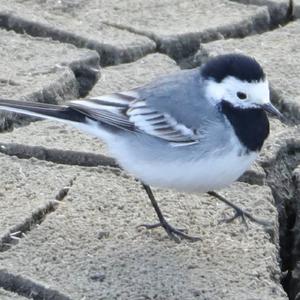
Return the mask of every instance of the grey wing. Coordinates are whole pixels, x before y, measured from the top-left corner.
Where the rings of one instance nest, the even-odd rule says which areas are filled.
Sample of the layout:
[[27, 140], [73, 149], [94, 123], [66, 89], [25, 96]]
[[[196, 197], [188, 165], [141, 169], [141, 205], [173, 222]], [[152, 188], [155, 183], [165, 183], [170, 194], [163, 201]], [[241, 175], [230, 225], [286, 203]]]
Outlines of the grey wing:
[[179, 123], [184, 125], [189, 128], [196, 128], [205, 131], [209, 123], [213, 121], [222, 123], [222, 117], [215, 104], [208, 99], [209, 95], [206, 94], [206, 82], [202, 79], [200, 70], [197, 67], [196, 69], [184, 70], [178, 72], [161, 78], [147, 85], [137, 89], [137, 91], [141, 99], [146, 99], [147, 105], [148, 105], [157, 110], [165, 113], [173, 117]]
[[199, 137], [195, 128], [191, 128], [179, 122], [173, 117], [167, 113], [158, 110], [149, 105], [146, 99], [140, 99], [139, 94], [134, 91], [130, 91], [130, 92], [118, 93], [82, 100], [69, 101], [69, 106], [73, 109], [80, 112], [89, 118], [95, 120], [122, 130], [147, 134], [166, 141], [175, 146], [182, 146], [194, 144], [199, 142]]

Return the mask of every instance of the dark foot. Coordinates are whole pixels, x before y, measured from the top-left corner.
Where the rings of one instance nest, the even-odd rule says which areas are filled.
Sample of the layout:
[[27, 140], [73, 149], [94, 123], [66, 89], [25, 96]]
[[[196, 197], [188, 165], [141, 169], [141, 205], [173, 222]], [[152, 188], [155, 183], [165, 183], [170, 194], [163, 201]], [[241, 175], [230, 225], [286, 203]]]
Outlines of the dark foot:
[[265, 227], [268, 227], [272, 225], [272, 223], [265, 220], [259, 219], [251, 215], [251, 214], [244, 210], [238, 207], [234, 207], [235, 213], [233, 217], [221, 220], [220, 223], [224, 222], [226, 223], [230, 223], [236, 219], [241, 217], [241, 221], [245, 226], [248, 230], [247, 218], [251, 221], [256, 223]]
[[220, 223], [223, 222], [229, 223], [233, 221], [238, 218], [241, 218], [242, 223], [248, 228], [248, 225], [246, 219], [247, 218], [251, 221], [256, 223], [265, 227], [269, 227], [272, 226], [272, 223], [268, 221], [257, 218], [253, 216], [245, 210], [228, 201], [227, 199], [215, 192], [211, 191], [208, 194], [215, 197], [229, 206], [235, 210], [235, 213], [233, 217], [226, 219], [221, 220]]
[[177, 229], [175, 228], [169, 224], [168, 224], [164, 219], [162, 223], [148, 224], [141, 224], [140, 227], [144, 227], [147, 229], [152, 229], [160, 227], [163, 227], [167, 233], [169, 237], [178, 243], [179, 243], [181, 239], [185, 239], [193, 242], [201, 240], [201, 238], [199, 237], [189, 236], [191, 235], [186, 234], [187, 230], [183, 229]]
[[148, 229], [151, 229], [159, 227], [163, 227], [171, 239], [172, 239], [177, 242], [180, 242], [181, 239], [186, 239], [190, 241], [197, 241], [202, 239], [198, 237], [196, 237], [190, 236], [184, 232], [185, 230], [175, 228], [169, 224], [168, 223], [164, 217], [158, 205], [152, 192], [150, 187], [148, 185], [142, 184], [143, 187], [147, 193], [153, 207], [154, 208], [159, 220], [159, 223], [154, 224], [150, 225], [149, 224], [145, 224], [139, 225]]

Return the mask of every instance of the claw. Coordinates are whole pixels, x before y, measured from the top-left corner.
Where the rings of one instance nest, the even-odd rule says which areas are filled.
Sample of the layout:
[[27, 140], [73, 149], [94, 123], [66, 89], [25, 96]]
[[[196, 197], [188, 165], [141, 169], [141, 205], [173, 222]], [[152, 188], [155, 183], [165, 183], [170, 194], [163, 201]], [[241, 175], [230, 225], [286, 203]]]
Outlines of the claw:
[[223, 220], [220, 222], [224, 222], [229, 223], [238, 218], [242, 218], [242, 222], [246, 227], [248, 230], [248, 225], [246, 219], [247, 218], [251, 221], [256, 223], [265, 227], [269, 227], [272, 226], [272, 222], [267, 221], [262, 219], [257, 218], [253, 216], [249, 213], [241, 208], [230, 202], [225, 198], [217, 193], [212, 191], [211, 190], [208, 194], [217, 198], [235, 210], [235, 212], [234, 216], [228, 219]]
[[246, 211], [240, 208], [236, 207], [232, 209], [236, 210], [234, 216], [226, 219], [221, 220], [219, 223], [230, 223], [234, 221], [235, 219], [240, 218], [243, 225], [245, 225], [246, 229], [249, 229], [249, 227], [246, 219], [248, 218], [249, 220], [258, 224], [265, 227], [268, 227], [272, 225], [272, 223], [265, 220], [256, 218]]
[[[160, 227], [162, 227], [161, 223], [156, 223], [152, 224], [141, 224], [137, 226], [140, 227], [145, 227], [147, 229], [154, 229]], [[187, 234], [188, 232], [188, 230], [184, 228], [177, 228], [176, 230]], [[171, 226], [170, 224], [169, 226]]]
[[248, 222], [247, 224], [245, 213], [242, 209], [238, 209], [233, 216], [229, 218], [225, 218], [219, 221], [219, 225], [221, 223], [230, 223], [234, 221], [235, 219], [240, 218], [241, 218], [241, 220], [242, 224], [246, 227], [247, 231], [249, 229]]
[[193, 242], [201, 240], [201, 239], [202, 238], [198, 237], [191, 236], [186, 233], [188, 231], [185, 229], [179, 229], [175, 228], [171, 225], [167, 223], [168, 222], [164, 220], [162, 223], [148, 224], [142, 224], [137, 227], [144, 227], [147, 229], [152, 229], [160, 227], [163, 227], [167, 233], [169, 237], [175, 241], [175, 242], [179, 243], [182, 239], [186, 239]]

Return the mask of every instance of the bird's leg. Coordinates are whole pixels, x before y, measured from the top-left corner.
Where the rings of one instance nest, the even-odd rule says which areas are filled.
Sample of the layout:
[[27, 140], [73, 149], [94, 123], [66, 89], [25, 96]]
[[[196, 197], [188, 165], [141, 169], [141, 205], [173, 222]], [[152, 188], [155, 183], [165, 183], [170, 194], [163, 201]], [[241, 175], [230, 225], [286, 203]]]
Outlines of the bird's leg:
[[237, 206], [229, 201], [225, 198], [219, 194], [213, 191], [209, 191], [208, 194], [215, 197], [229, 206], [235, 210], [235, 212], [234, 216], [228, 219], [222, 220], [223, 221], [227, 223], [229, 223], [236, 219], [240, 217], [242, 219], [242, 223], [248, 228], [248, 223], [247, 225], [246, 218], [247, 218], [251, 221], [252, 221], [258, 224], [266, 227], [271, 225], [271, 223], [265, 220], [259, 219], [253, 216], [245, 210]]
[[175, 240], [176, 242], [180, 242], [180, 239], [186, 239], [191, 241], [195, 241], [202, 240], [198, 237], [195, 237], [187, 235], [182, 229], [177, 229], [172, 226], [167, 222], [162, 213], [157, 203], [150, 187], [149, 186], [142, 183], [142, 185], [145, 190], [158, 217], [159, 221], [159, 223], [153, 224], [145, 224], [139, 225], [149, 229], [151, 229], [159, 227], [163, 227], [171, 239]]

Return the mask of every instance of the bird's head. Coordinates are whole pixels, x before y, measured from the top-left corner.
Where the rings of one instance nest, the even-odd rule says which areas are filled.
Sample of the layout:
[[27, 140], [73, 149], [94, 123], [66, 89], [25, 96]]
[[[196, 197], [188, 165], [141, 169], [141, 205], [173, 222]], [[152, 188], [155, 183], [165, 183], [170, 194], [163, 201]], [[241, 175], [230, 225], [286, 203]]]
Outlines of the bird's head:
[[282, 117], [281, 113], [274, 107], [270, 101], [270, 93], [268, 81], [264, 72], [261, 66], [254, 58], [240, 54], [229, 54], [218, 56], [212, 59], [201, 68], [201, 74], [206, 82], [206, 95], [208, 99], [216, 104], [220, 103], [222, 101], [226, 101], [239, 108], [260, 108], [279, 117]]

